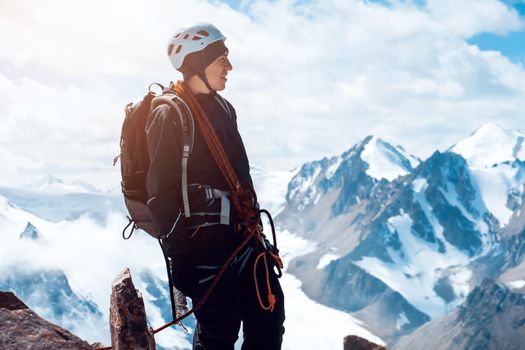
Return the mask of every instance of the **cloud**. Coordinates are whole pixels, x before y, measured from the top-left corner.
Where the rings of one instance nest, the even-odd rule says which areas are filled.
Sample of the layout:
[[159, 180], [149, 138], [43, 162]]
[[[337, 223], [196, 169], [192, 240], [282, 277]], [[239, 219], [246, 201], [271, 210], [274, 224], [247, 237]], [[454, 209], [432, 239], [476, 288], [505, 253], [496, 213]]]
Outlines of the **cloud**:
[[445, 149], [486, 122], [494, 121], [506, 128], [520, 128], [525, 106], [525, 71], [497, 52], [482, 51], [465, 41], [481, 31], [502, 34], [524, 29], [524, 21], [515, 10], [496, 0], [465, 1], [389, 1], [386, 5], [369, 1], [244, 1], [239, 12], [218, 1], [96, 1], [44, 2], [24, 0], [0, 4], [0, 35], [4, 48], [0, 53], [0, 109], [3, 119], [0, 129], [0, 151], [5, 171], [0, 176], [0, 182], [18, 184], [41, 177], [42, 173], [56, 173], [67, 180], [78, 178], [108, 189], [118, 184], [118, 169], [109, 165], [118, 151], [118, 140], [125, 104], [140, 99], [149, 82], [179, 79], [165, 56], [167, 38], [179, 26], [191, 21], [204, 20], [214, 23], [225, 33], [234, 69], [224, 94], [236, 107], [239, 125], [252, 165], [274, 168], [291, 168], [305, 161], [340, 153], [367, 135], [375, 134], [424, 158], [437, 148]]

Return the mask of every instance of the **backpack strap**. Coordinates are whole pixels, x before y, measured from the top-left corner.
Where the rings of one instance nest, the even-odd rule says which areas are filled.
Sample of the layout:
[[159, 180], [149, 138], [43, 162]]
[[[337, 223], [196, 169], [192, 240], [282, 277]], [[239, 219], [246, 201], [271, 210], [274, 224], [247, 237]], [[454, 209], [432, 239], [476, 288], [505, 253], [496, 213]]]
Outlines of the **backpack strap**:
[[188, 188], [188, 158], [193, 149], [194, 144], [194, 129], [195, 129], [193, 117], [190, 109], [184, 101], [174, 93], [165, 91], [163, 94], [156, 97], [152, 103], [152, 109], [153, 109], [162, 104], [167, 104], [174, 108], [178, 116], [179, 116], [182, 129], [182, 143], [183, 147], [181, 168], [182, 167], [181, 185], [182, 192], [184, 215], [187, 219], [191, 216], [189, 203]]
[[218, 94], [215, 94], [215, 98], [217, 101], [228, 115], [231, 118], [229, 119], [233, 119], [233, 116], [231, 112], [230, 108], [228, 104], [224, 98]]

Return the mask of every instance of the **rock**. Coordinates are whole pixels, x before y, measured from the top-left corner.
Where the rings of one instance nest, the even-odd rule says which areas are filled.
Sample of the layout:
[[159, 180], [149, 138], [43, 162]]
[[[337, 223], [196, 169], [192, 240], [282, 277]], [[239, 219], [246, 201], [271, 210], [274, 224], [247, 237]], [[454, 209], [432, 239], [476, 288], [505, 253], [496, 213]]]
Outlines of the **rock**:
[[41, 234], [37, 228], [30, 222], [28, 222], [24, 230], [20, 235], [19, 238], [21, 239], [25, 239], [36, 240], [40, 238]]
[[354, 335], [350, 335], [345, 337], [343, 342], [344, 348], [344, 350], [388, 350], [388, 349], [384, 347], [371, 342], [363, 338]]
[[518, 291], [513, 291], [491, 279], [485, 279], [482, 284], [470, 292], [464, 304], [449, 314], [439, 319], [432, 320], [411, 334], [400, 338], [392, 347], [393, 349], [406, 350], [431, 349], [436, 350], [462, 349], [507, 350], [523, 350], [525, 342], [525, 294]]
[[93, 349], [90, 345], [68, 331], [43, 319], [30, 309], [11, 292], [0, 292], [0, 349], [35, 350], [61, 349], [66, 350], [70, 349], [73, 350]]
[[110, 327], [112, 344], [113, 350], [156, 350], [155, 342], [152, 330], [148, 327], [144, 305], [142, 297], [134, 287], [129, 269], [126, 269], [116, 277], [112, 284], [112, 291], [110, 305]]

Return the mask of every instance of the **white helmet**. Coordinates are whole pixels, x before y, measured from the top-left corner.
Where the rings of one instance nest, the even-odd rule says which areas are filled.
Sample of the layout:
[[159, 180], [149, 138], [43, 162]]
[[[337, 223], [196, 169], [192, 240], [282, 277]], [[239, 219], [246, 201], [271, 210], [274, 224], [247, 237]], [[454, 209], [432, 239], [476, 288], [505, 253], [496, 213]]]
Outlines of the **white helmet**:
[[220, 40], [226, 40], [225, 36], [213, 25], [209, 23], [200, 22], [198, 23], [193, 23], [177, 30], [168, 43], [168, 55], [171, 62], [175, 69], [179, 70], [181, 68], [186, 56], [191, 53], [203, 50], [209, 45]]

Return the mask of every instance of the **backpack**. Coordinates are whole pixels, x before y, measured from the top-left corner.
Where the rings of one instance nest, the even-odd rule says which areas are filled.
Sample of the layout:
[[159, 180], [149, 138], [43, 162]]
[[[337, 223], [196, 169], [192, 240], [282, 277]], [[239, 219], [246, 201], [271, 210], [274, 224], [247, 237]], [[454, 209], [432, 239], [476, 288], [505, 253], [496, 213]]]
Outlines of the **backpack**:
[[[121, 187], [125, 203], [129, 213], [129, 222], [122, 232], [123, 239], [129, 239], [136, 228], [140, 228], [155, 238], [162, 238], [153, 223], [147, 204], [148, 194], [146, 187], [146, 179], [150, 164], [145, 127], [150, 111], [155, 107], [161, 104], [169, 104], [178, 111], [183, 131], [182, 146], [184, 151], [182, 160], [183, 170], [182, 179], [184, 202], [187, 203], [187, 164], [188, 158], [193, 148], [194, 124], [190, 109], [182, 99], [175, 94], [173, 90], [167, 89], [159, 83], [152, 83], [148, 88], [148, 92], [140, 102], [134, 104], [130, 102], [125, 108], [125, 115], [120, 138], [120, 155], [114, 158], [114, 166], [120, 157], [122, 182]], [[150, 90], [153, 85], [159, 86], [163, 90], [161, 95]], [[126, 236], [126, 230], [131, 226], [131, 232]]]

